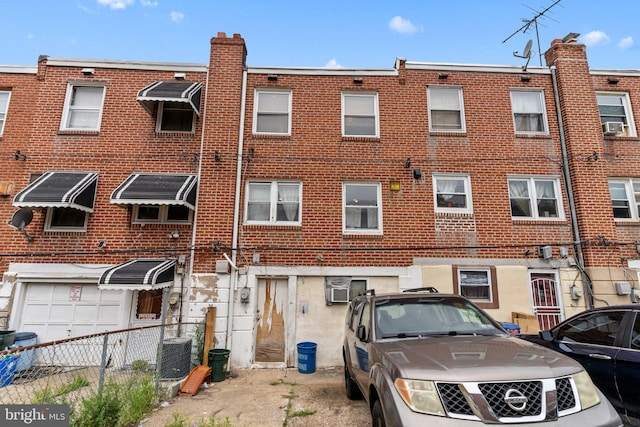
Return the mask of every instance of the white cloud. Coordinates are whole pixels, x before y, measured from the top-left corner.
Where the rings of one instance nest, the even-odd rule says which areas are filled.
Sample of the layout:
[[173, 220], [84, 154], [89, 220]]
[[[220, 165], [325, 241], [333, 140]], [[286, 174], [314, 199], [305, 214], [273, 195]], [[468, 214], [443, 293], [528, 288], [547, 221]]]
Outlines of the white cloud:
[[184, 14], [179, 12], [173, 11], [170, 14], [171, 20], [174, 22], [180, 22], [184, 20]]
[[618, 48], [625, 50], [633, 47], [635, 44], [633, 37], [629, 36], [620, 40], [618, 43]]
[[324, 67], [327, 68], [343, 68], [337, 61], [335, 58], [333, 58], [326, 63]]
[[97, 0], [99, 4], [106, 6], [114, 10], [120, 9], [124, 9], [133, 4], [135, 0]]
[[394, 16], [389, 23], [389, 28], [394, 31], [404, 34], [412, 34], [423, 29], [415, 26], [410, 20], [402, 18], [401, 16]]
[[608, 35], [601, 31], [597, 30], [588, 33], [580, 37], [580, 41], [587, 46], [592, 46], [605, 44], [609, 43], [610, 39]]
[[141, 3], [143, 7], [155, 7], [158, 5], [158, 1], [148, 0], [141, 0]]

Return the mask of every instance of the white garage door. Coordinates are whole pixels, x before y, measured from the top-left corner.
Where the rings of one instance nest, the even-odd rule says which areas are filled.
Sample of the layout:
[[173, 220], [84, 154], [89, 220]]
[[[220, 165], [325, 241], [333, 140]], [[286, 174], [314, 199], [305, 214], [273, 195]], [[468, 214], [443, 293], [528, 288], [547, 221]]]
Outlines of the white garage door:
[[125, 328], [128, 323], [129, 315], [129, 305], [126, 299], [126, 292], [120, 291], [99, 291], [96, 284], [67, 284], [27, 283], [25, 292], [23, 309], [18, 331], [36, 332], [40, 343]]

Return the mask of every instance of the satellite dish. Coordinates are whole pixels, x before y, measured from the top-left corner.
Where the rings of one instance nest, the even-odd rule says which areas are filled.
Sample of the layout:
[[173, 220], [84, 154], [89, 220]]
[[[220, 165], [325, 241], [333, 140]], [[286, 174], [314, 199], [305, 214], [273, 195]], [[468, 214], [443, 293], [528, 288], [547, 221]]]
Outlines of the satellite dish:
[[531, 52], [532, 43], [532, 39], [529, 39], [529, 40], [526, 44], [522, 54], [518, 54], [518, 52], [513, 52], [513, 55], [517, 57], [524, 58], [530, 58]]
[[523, 71], [526, 71], [529, 62], [531, 58], [532, 39], [529, 39], [529, 40], [526, 44], [522, 54], [518, 54], [518, 52], [513, 52], [513, 55], [520, 58], [523, 58], [528, 59], [526, 63], [523, 67]]
[[33, 242], [33, 237], [27, 234], [24, 228], [30, 224], [33, 218], [33, 211], [29, 209], [25, 208], [21, 208], [13, 214], [9, 224], [16, 229], [21, 231], [22, 234], [26, 237], [29, 242]]

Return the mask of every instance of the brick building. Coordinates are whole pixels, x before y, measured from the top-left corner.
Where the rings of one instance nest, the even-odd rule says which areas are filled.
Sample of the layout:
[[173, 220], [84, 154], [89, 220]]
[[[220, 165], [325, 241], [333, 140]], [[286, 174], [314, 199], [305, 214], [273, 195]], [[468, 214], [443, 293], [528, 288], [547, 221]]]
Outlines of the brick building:
[[[511, 321], [513, 312], [536, 314], [542, 328], [590, 306], [635, 301], [638, 284], [638, 209], [637, 134], [632, 106], [640, 105], [640, 71], [589, 69], [585, 47], [570, 37], [554, 41], [545, 55], [548, 67], [436, 64], [398, 59], [390, 69], [247, 67], [244, 39], [220, 33], [212, 39], [209, 65], [161, 64], [40, 58], [37, 70], [8, 70], [0, 67], [0, 93], [10, 93], [2, 139], [3, 165], [0, 180], [6, 189], [0, 211], [7, 219], [36, 213], [23, 231], [7, 228], [1, 233], [3, 282], [0, 303], [14, 329], [32, 328], [47, 337], [160, 321], [157, 300], [171, 296], [168, 315], [174, 320], [201, 321], [209, 305], [217, 307], [216, 346], [230, 348], [233, 366], [294, 366], [297, 341], [317, 341], [319, 366], [340, 364], [345, 301], [364, 288], [384, 292], [426, 286], [469, 296], [499, 320]], [[49, 170], [54, 178], [69, 178], [61, 172], [79, 172], [97, 185], [92, 206], [33, 196], [43, 186], [32, 178]], [[141, 261], [152, 258], [151, 266], [175, 275], [147, 284], [117, 282], [118, 272], [132, 259], [137, 273], [153, 271]], [[113, 323], [55, 318], [55, 295], [65, 308], [92, 307]], [[54, 230], [51, 212], [61, 209], [85, 212], [86, 226], [71, 230]], [[77, 106], [94, 128], [69, 129], [74, 87], [90, 88]], [[197, 180], [197, 203], [185, 195], [169, 197], [160, 190], [177, 181], [186, 187]], [[48, 295], [48, 318], [31, 318], [42, 305], [43, 295]], [[155, 309], [142, 313], [144, 303]]]

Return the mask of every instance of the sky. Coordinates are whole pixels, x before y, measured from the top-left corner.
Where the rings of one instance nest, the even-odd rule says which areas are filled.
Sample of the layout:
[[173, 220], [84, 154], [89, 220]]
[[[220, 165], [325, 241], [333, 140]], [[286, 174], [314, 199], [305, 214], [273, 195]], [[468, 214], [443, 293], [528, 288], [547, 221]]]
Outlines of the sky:
[[548, 49], [553, 39], [561, 39], [569, 33], [579, 33], [578, 42], [586, 44], [590, 68], [640, 70], [640, 0], [559, 0], [508, 0], [208, 0], [0, 0], [0, 65], [35, 66], [40, 55], [62, 58], [123, 60], [207, 64], [209, 60], [210, 39], [222, 31], [229, 37], [237, 33], [245, 39], [248, 51], [247, 64], [251, 66], [360, 68], [393, 68], [396, 57], [418, 62], [502, 65], [524, 65], [527, 61], [514, 54], [522, 54], [528, 40], [532, 40], [532, 53], [529, 66], [545, 65], [539, 54]]

